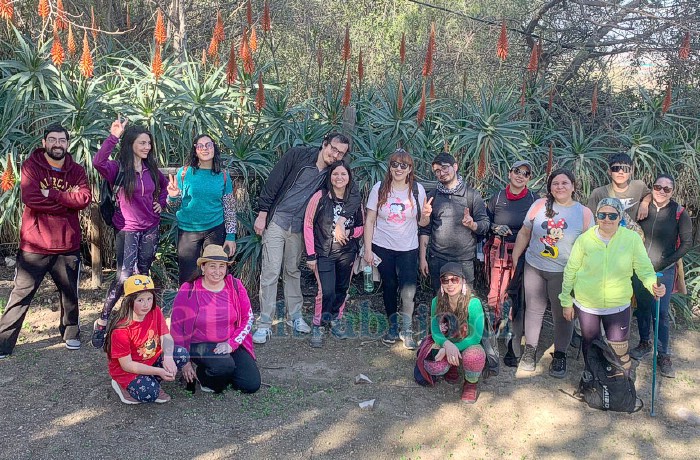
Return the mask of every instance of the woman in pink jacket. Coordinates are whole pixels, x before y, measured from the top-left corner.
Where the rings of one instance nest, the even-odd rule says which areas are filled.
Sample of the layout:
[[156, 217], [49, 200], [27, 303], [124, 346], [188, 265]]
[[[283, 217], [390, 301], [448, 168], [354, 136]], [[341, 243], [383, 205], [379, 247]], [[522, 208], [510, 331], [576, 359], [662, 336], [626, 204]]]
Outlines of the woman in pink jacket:
[[229, 257], [221, 245], [208, 245], [196, 265], [201, 269], [202, 275], [191, 282], [184, 283], [175, 297], [171, 322], [171, 334], [176, 344], [190, 351], [191, 363], [186, 364], [182, 370], [184, 379], [190, 384], [199, 381], [202, 391], [220, 393], [230, 385], [245, 393], [255, 393], [259, 388], [261, 383], [259, 370], [257, 366], [250, 331], [254, 320], [249, 297], [241, 281], [228, 274]]

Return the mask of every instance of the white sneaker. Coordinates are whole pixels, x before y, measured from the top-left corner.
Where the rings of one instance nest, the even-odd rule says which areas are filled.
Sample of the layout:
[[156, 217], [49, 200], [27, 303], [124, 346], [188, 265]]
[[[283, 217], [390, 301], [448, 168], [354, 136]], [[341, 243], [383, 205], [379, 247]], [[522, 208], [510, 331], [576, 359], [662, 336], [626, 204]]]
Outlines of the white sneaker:
[[253, 342], [256, 344], [262, 344], [266, 343], [268, 339], [272, 337], [272, 333], [270, 328], [258, 328], [253, 335]]
[[81, 348], [81, 341], [78, 339], [69, 339], [65, 341], [65, 345], [67, 349], [72, 350], [77, 350]]
[[302, 333], [307, 334], [311, 332], [311, 328], [305, 321], [302, 317], [300, 317], [288, 323], [295, 331]]

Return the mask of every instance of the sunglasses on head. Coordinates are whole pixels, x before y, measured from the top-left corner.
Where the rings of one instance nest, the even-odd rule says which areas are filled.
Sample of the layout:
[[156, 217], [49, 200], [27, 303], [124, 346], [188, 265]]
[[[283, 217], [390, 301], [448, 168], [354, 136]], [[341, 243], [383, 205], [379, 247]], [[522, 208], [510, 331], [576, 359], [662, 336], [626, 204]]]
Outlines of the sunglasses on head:
[[461, 282], [461, 278], [454, 276], [445, 276], [440, 278], [441, 284], [445, 285], [450, 284], [458, 284]]
[[631, 166], [627, 165], [615, 165], [610, 167], [611, 172], [617, 172], [630, 173], [631, 171]]
[[395, 161], [391, 161], [390, 163], [390, 167], [396, 169], [401, 168], [399, 169], [405, 170], [410, 166], [409, 164], [402, 162]]
[[612, 221], [616, 221], [619, 217], [619, 213], [613, 212], [607, 212], [609, 213], [603, 212], [598, 212], [597, 215], [597, 219], [601, 220], [605, 220], [607, 218]]
[[511, 171], [516, 175], [528, 178], [529, 177], [531, 176], [531, 172], [527, 169], [512, 169]]
[[659, 184], [654, 184], [653, 186], [653, 190], [656, 191], [662, 191], [667, 194], [672, 192], [673, 190], [673, 188], [671, 187], [663, 186]]

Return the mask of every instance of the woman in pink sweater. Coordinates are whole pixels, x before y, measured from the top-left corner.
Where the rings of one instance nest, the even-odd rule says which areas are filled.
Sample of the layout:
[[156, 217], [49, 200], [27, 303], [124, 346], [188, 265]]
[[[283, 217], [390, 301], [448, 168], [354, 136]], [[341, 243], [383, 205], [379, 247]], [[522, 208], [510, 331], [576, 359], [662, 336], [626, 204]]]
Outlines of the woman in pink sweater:
[[201, 269], [202, 275], [191, 282], [184, 283], [175, 297], [171, 322], [171, 333], [176, 344], [190, 351], [192, 364], [188, 363], [182, 369], [184, 378], [189, 384], [199, 380], [202, 391], [220, 393], [230, 385], [245, 393], [254, 393], [259, 389], [261, 380], [255, 357], [251, 333], [253, 318], [249, 296], [241, 281], [227, 273], [230, 258], [220, 245], [208, 245], [196, 265]]

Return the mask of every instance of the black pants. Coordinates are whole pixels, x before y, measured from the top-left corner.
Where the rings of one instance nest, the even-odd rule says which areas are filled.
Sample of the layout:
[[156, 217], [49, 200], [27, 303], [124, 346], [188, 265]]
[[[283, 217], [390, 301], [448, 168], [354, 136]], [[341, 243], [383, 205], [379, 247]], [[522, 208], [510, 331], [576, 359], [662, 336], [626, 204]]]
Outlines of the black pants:
[[337, 319], [340, 308], [346, 297], [351, 278], [353, 264], [357, 255], [357, 251], [347, 251], [331, 255], [330, 257], [319, 256], [317, 264], [319, 279], [321, 285], [322, 297], [322, 305], [321, 324], [326, 324]]
[[78, 291], [80, 267], [80, 252], [50, 255], [31, 253], [20, 250], [17, 257], [17, 264], [14, 282], [15, 286], [11, 293], [4, 313], [0, 319], [0, 354], [10, 354], [15, 346], [30, 304], [45, 275], [49, 273], [60, 293], [60, 316], [59, 331], [64, 340], [79, 339], [79, 322]]
[[261, 382], [260, 374], [255, 360], [243, 346], [239, 346], [236, 350], [229, 354], [214, 354], [215, 343], [192, 343], [190, 347], [190, 360], [197, 365], [196, 374], [201, 384], [212, 389], [217, 393], [222, 392], [228, 385], [232, 385], [234, 389], [247, 393], [254, 393], [260, 388]]
[[474, 277], [474, 260], [449, 260], [434, 256], [429, 256], [428, 259], [429, 270], [431, 279], [431, 286], [436, 296], [440, 291], [440, 270], [442, 266], [449, 262], [455, 262], [461, 264], [465, 275], [465, 278], [473, 289]]
[[178, 242], [177, 249], [178, 253], [179, 275], [179, 284], [189, 281], [194, 277], [197, 272], [196, 260], [201, 256], [203, 248], [210, 244], [223, 245], [226, 237], [226, 232], [224, 223], [205, 231], [197, 232], [193, 232], [178, 230]]
[[397, 251], [380, 247], [373, 243], [372, 248], [374, 253], [381, 259], [378, 269], [383, 285], [383, 299], [388, 320], [392, 332], [396, 333], [398, 329], [398, 299], [397, 295], [401, 297], [402, 307], [401, 315], [402, 319], [401, 329], [406, 330], [412, 330], [412, 317], [414, 309], [414, 298], [417, 287], [418, 263], [418, 249], [406, 251]]

